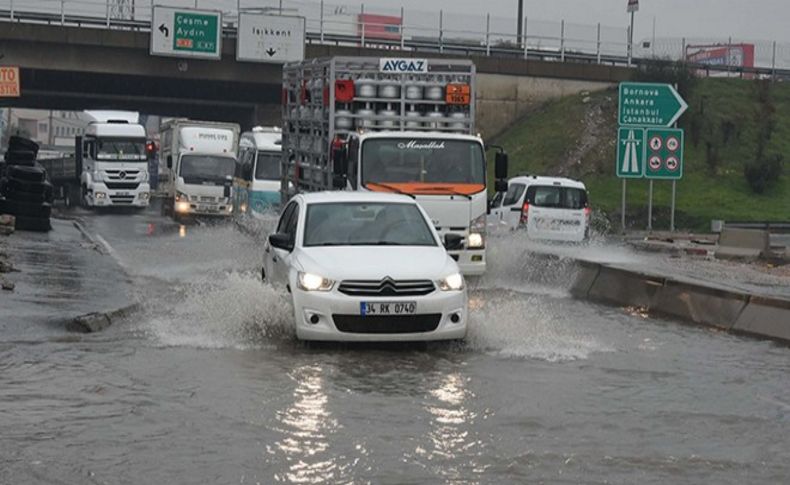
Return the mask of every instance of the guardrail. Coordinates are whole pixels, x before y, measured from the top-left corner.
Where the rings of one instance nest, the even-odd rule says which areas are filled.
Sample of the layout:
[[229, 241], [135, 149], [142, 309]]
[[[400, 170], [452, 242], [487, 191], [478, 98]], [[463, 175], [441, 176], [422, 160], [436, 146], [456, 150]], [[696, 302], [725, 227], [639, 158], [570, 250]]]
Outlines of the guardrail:
[[[476, 17], [419, 12], [421, 19], [409, 24], [409, 12], [402, 8], [388, 11], [390, 20], [399, 19], [400, 24], [374, 22], [363, 15], [383, 16], [382, 9], [367, 14], [363, 5], [358, 12], [349, 12], [347, 8], [319, 2], [278, 0], [276, 6], [245, 6], [245, 1], [251, 4], [251, 0], [216, 1], [202, 7], [223, 10], [223, 36], [236, 38], [238, 13], [248, 11], [304, 15], [307, 23], [306, 41], [310, 44], [348, 46], [467, 56], [471, 55], [629, 66], [673, 61], [644, 58], [629, 59], [627, 42], [610, 39], [621, 35], [625, 40], [627, 30], [601, 26], [533, 21], [524, 18], [522, 34], [503, 32], [504, 20], [515, 24], [513, 20], [485, 16], [485, 30], [473, 30], [457, 27], [465, 20]], [[0, 21], [128, 30], [149, 32], [153, 2], [138, 0], [35, 0], [35, 9], [29, 0], [0, 0]], [[692, 64], [693, 69], [708, 75], [723, 74], [731, 76], [755, 76], [790, 79], [790, 69], [723, 66]], [[173, 0], [166, 4], [186, 7], [200, 7], [198, 0], [182, 1]], [[558, 36], [545, 34], [548, 28], [559, 26]], [[585, 30], [590, 36], [572, 36], [568, 33]], [[382, 29], [397, 27], [397, 33], [382, 34]]]

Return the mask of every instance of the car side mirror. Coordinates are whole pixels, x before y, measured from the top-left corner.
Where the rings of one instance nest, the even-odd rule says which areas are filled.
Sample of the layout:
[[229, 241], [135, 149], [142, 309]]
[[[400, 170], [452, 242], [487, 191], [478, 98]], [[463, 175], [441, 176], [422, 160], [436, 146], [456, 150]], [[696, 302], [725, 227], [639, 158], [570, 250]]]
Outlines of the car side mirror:
[[463, 248], [463, 236], [456, 234], [449, 233], [445, 235], [444, 241], [444, 245], [446, 250], [457, 250]]
[[290, 236], [290, 235], [282, 233], [277, 233], [269, 235], [269, 242], [272, 247], [286, 251], [291, 252], [294, 248], [294, 244]]
[[345, 149], [339, 148], [333, 152], [333, 187], [336, 189], [342, 189], [346, 187], [347, 174], [348, 168], [348, 158]]
[[167, 158], [167, 167], [168, 169], [172, 169], [173, 167], [173, 162], [172, 155], [168, 155]]
[[495, 179], [499, 180], [508, 179], [508, 166], [509, 162], [508, 155], [503, 152], [498, 152], [495, 156]]

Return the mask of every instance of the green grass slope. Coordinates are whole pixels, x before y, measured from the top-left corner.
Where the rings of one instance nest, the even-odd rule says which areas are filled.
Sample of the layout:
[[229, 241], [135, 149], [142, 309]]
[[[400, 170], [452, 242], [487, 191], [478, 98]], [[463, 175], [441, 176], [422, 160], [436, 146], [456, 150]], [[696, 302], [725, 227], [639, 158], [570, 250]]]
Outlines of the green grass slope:
[[[754, 194], [744, 177], [744, 163], [755, 160], [760, 120], [766, 116], [765, 105], [760, 102], [759, 89], [756, 81], [729, 79], [700, 79], [686, 95], [690, 108], [680, 121], [686, 132], [685, 161], [685, 177], [677, 183], [677, 205], [676, 222], [679, 228], [702, 230], [708, 228], [710, 219], [739, 220], [790, 220], [790, 162], [784, 161], [785, 173], [762, 194]], [[564, 175], [583, 180], [590, 191], [593, 206], [619, 225], [622, 180], [615, 178], [615, 154], [617, 91], [613, 89], [594, 93], [570, 96], [551, 102], [513, 126], [493, 141], [504, 146], [510, 155], [510, 173]], [[764, 152], [783, 155], [790, 161], [790, 84], [777, 83], [771, 86], [768, 98], [773, 109], [773, 132]], [[627, 218], [632, 228], [646, 227], [648, 184], [646, 180], [630, 180], [627, 192]], [[657, 180], [654, 184], [654, 229], [668, 228], [671, 194], [671, 182]], [[714, 156], [707, 156], [712, 149]]]

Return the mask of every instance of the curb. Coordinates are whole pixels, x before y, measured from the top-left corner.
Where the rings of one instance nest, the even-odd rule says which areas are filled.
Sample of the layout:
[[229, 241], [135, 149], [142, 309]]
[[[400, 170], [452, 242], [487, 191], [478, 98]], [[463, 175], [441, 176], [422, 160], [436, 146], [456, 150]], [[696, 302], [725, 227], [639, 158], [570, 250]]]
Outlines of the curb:
[[107, 312], [94, 312], [78, 316], [66, 322], [65, 326], [67, 331], [79, 333], [94, 333], [104, 330], [109, 327], [116, 321], [127, 317], [140, 310], [143, 306], [139, 303], [135, 303], [124, 307]]
[[71, 221], [74, 226], [81, 234], [83, 238], [89, 242], [93, 246], [95, 250], [102, 254], [107, 254], [106, 248], [91, 235], [88, 231], [79, 221], [75, 219], [71, 219]]

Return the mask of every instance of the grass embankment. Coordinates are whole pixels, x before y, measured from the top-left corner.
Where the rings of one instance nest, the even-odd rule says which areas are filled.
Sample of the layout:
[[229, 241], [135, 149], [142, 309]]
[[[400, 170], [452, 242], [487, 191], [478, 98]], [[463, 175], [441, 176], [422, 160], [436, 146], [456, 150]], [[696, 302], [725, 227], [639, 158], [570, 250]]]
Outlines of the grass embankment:
[[[760, 100], [756, 81], [729, 79], [700, 79], [685, 96], [690, 106], [679, 125], [686, 130], [684, 178], [677, 183], [677, 202], [676, 223], [678, 227], [693, 230], [707, 230], [711, 219], [738, 220], [790, 220], [790, 84], [776, 83], [770, 87], [769, 98], [774, 110], [772, 134], [766, 146], [765, 153], [785, 155], [785, 173], [761, 194], [754, 194], [744, 176], [744, 163], [756, 159], [760, 118], [768, 116]], [[594, 93], [570, 96], [549, 103], [498, 137], [494, 142], [503, 145], [510, 155], [510, 173], [559, 174], [581, 179], [588, 187], [593, 205], [617, 225], [620, 217], [621, 181], [615, 177], [615, 154], [617, 91], [613, 89]], [[627, 217], [632, 228], [644, 228], [646, 224], [648, 185], [647, 180], [629, 180], [627, 194]], [[654, 229], [668, 228], [671, 193], [671, 181], [654, 181]]]

